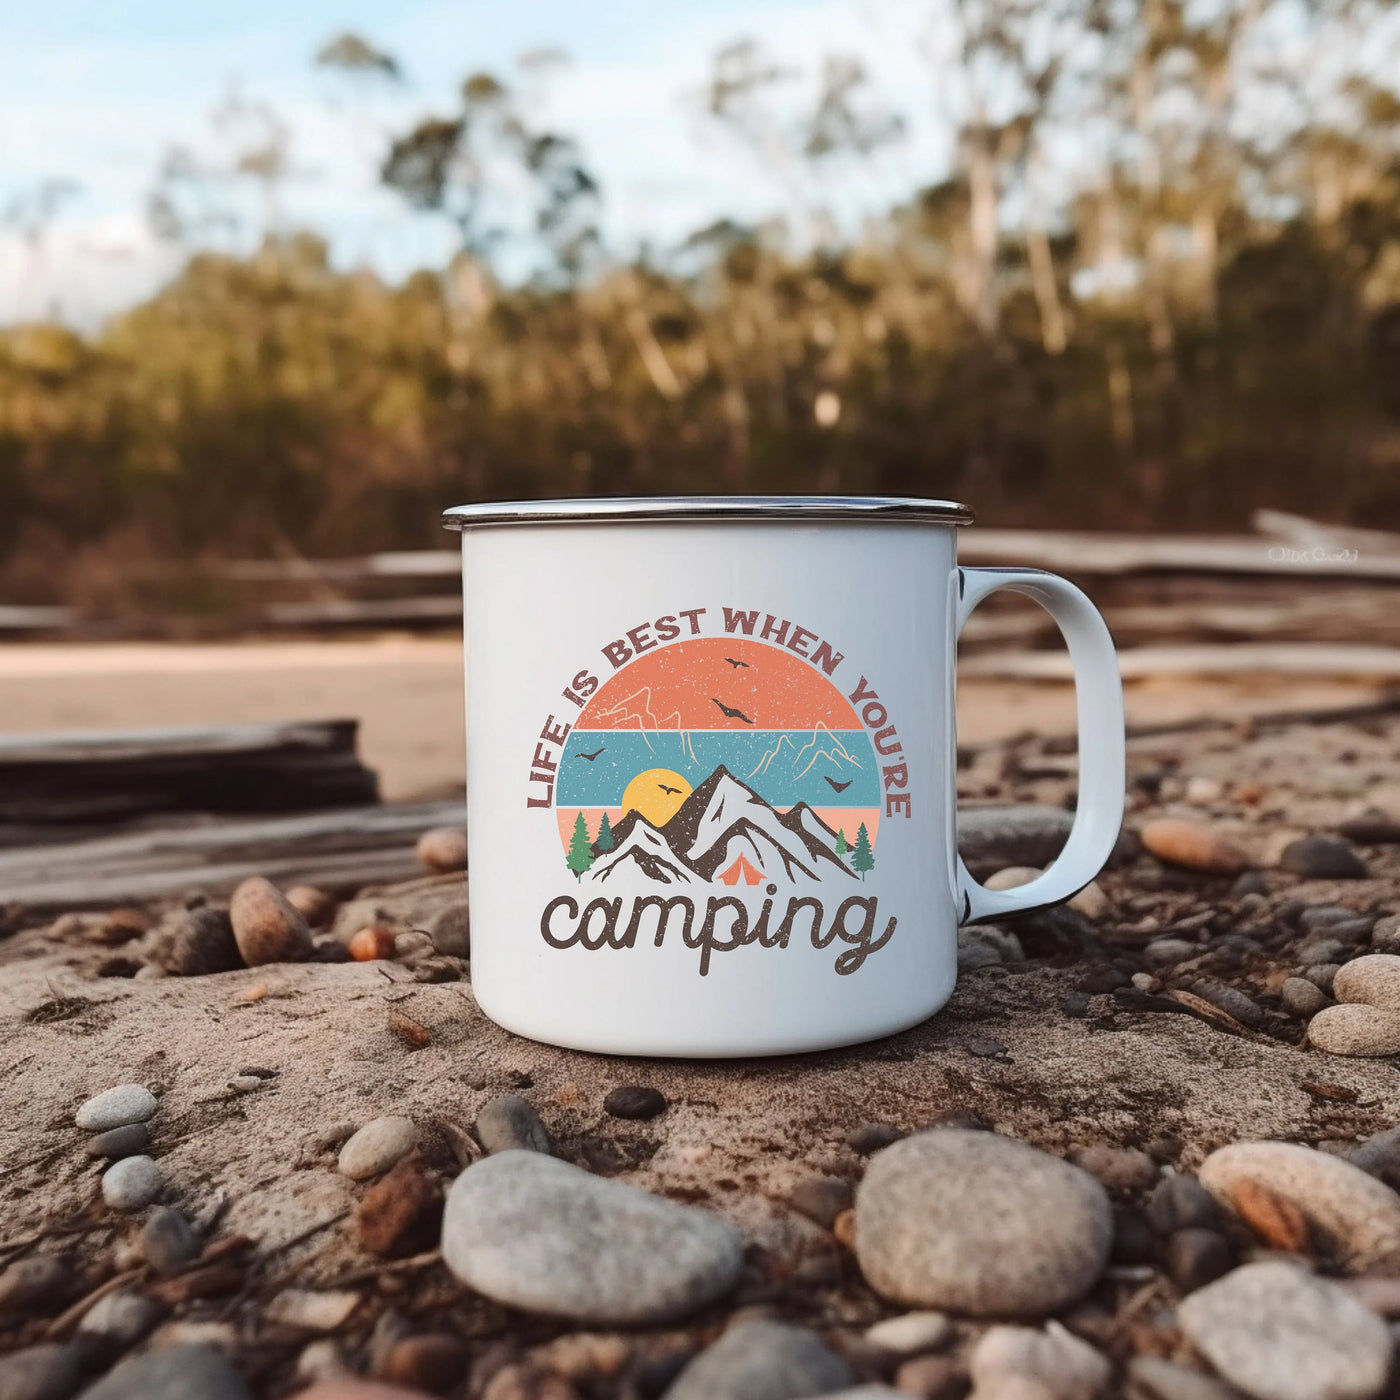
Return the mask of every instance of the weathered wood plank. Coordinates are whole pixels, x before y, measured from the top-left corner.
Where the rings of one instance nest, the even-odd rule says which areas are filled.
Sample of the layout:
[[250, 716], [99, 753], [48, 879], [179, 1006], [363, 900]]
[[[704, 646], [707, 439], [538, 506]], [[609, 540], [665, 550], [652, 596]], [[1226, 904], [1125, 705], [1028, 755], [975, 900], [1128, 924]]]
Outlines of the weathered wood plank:
[[[1239, 643], [1228, 644], [1166, 645], [1144, 646], [1119, 650], [1120, 672], [1127, 679], [1174, 675], [1248, 674], [1342, 676], [1391, 680], [1400, 678], [1400, 647], [1298, 643]], [[959, 663], [960, 674], [979, 678], [1066, 681], [1073, 677], [1068, 655], [1060, 651], [1039, 652], [990, 652], [967, 657]]]

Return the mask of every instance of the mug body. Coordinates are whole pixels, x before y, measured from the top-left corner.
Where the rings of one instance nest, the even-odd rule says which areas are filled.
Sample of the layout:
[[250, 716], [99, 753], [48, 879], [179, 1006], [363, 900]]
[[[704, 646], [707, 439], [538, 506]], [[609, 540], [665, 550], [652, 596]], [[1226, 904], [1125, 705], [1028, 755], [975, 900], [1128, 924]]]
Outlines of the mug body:
[[909, 1028], [941, 1007], [954, 989], [959, 917], [954, 829], [955, 506], [945, 518], [704, 516], [530, 518], [463, 522], [472, 987], [483, 1010], [505, 1028], [542, 1042], [614, 1054], [701, 1057], [767, 1055], [841, 1046]]

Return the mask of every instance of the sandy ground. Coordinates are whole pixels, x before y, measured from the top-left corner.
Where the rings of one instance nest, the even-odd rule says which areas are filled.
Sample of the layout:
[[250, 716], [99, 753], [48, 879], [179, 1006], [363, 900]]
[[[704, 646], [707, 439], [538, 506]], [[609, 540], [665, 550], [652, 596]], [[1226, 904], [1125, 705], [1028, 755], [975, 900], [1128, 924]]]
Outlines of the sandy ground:
[[[192, 645], [146, 644], [11, 644], [0, 648], [0, 732], [32, 732], [353, 716], [361, 720], [361, 755], [381, 776], [384, 794], [390, 800], [448, 796], [461, 789], [464, 741], [460, 641], [389, 635], [369, 639]], [[1127, 691], [1129, 722], [1159, 723], [1203, 715], [1246, 716], [1262, 710], [1299, 709], [1362, 702], [1377, 689], [1362, 682], [1245, 676], [1136, 682]], [[1068, 733], [1074, 728], [1074, 691], [1068, 684], [964, 680], [959, 691], [959, 734], [965, 743], [997, 739], [1023, 732]]]

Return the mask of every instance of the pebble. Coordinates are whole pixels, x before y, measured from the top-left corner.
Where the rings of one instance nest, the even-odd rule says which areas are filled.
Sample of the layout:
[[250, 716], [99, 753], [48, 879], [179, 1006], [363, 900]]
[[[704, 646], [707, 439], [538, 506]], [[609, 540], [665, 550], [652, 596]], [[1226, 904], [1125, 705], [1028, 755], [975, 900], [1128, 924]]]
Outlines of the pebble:
[[14, 1261], [0, 1275], [0, 1313], [22, 1313], [41, 1308], [61, 1298], [67, 1291], [73, 1276], [70, 1263], [62, 1257], [51, 1255], [34, 1255]]
[[199, 1254], [202, 1244], [180, 1211], [167, 1207], [157, 1207], [150, 1215], [140, 1230], [138, 1244], [142, 1256], [155, 1272], [163, 1277], [175, 1274]]
[[1340, 965], [1347, 956], [1349, 951], [1347, 945], [1336, 939], [1329, 937], [1320, 937], [1307, 940], [1298, 947], [1296, 955], [1298, 964], [1304, 968], [1329, 964]]
[[1145, 849], [1164, 862], [1201, 873], [1237, 875], [1253, 863], [1248, 855], [1209, 823], [1171, 818], [1160, 818], [1145, 823], [1140, 832], [1140, 838]]
[[1162, 1179], [1146, 1201], [1145, 1213], [1150, 1224], [1161, 1234], [1168, 1235], [1178, 1230], [1192, 1228], [1219, 1229], [1225, 1222], [1219, 1205], [1209, 1191], [1193, 1176], [1173, 1174]]
[[313, 952], [310, 930], [304, 917], [270, 881], [256, 876], [243, 880], [234, 891], [229, 910], [233, 931], [243, 961], [249, 968], [273, 963], [307, 960]]
[[162, 930], [155, 952], [157, 964], [171, 974], [182, 976], [210, 975], [238, 969], [243, 965], [228, 912], [212, 906], [202, 906], [180, 913], [169, 928]]
[[1257, 1400], [1368, 1400], [1384, 1388], [1390, 1363], [1391, 1339], [1384, 1321], [1337, 1286], [1288, 1261], [1271, 1260], [1244, 1265], [1185, 1299], [1178, 1309], [1178, 1320], [1188, 1339], [1226, 1380]]
[[353, 1134], [340, 1150], [337, 1166], [340, 1172], [353, 1180], [364, 1180], [385, 1172], [408, 1153], [417, 1142], [417, 1129], [412, 1120], [402, 1116], [386, 1116], [372, 1120]]
[[999, 965], [1024, 961], [1024, 951], [1019, 939], [1015, 934], [993, 925], [960, 928], [957, 933], [958, 971], [967, 972], [982, 967]]
[[849, 1182], [837, 1177], [825, 1175], [813, 1175], [800, 1180], [788, 1196], [788, 1203], [795, 1210], [828, 1230], [838, 1215], [852, 1206], [853, 1192]]
[[1128, 1376], [1134, 1387], [1133, 1393], [1145, 1396], [1146, 1400], [1238, 1400], [1238, 1392], [1216, 1378], [1157, 1356], [1143, 1354], [1130, 1358], [1127, 1367]]
[[442, 1211], [442, 1193], [438, 1183], [413, 1157], [401, 1161], [367, 1191], [356, 1210], [356, 1229], [361, 1246], [372, 1254], [388, 1258], [399, 1257], [431, 1248], [438, 1234]]
[[1336, 927], [1359, 921], [1364, 922], [1368, 930], [1375, 918], [1358, 915], [1356, 911], [1346, 906], [1338, 904], [1309, 905], [1301, 910], [1297, 919], [1299, 927], [1309, 932]]
[[908, 1305], [948, 1308], [977, 1315], [1033, 1315], [1052, 1312], [1083, 1295], [1100, 1275], [1108, 1257], [1113, 1231], [1111, 1206], [1102, 1185], [1081, 1169], [1022, 1143], [987, 1132], [940, 1128], [903, 1139], [873, 1158], [857, 1191], [855, 1212], [856, 1252], [865, 1279], [883, 1296]]
[[1371, 945], [1379, 951], [1400, 953], [1400, 914], [1391, 914], [1383, 917], [1374, 924], [1371, 933]]
[[1359, 957], [1343, 966], [1334, 979], [1333, 994], [1341, 1002], [1362, 1003], [1400, 1013], [1400, 955], [1380, 953], [1372, 953]]
[[308, 1343], [298, 1355], [295, 1371], [298, 1380], [310, 1381], [345, 1378], [353, 1375], [343, 1349], [335, 1339], [321, 1338]]
[[967, 1394], [969, 1383], [965, 1368], [957, 1359], [946, 1356], [925, 1355], [905, 1361], [894, 1374], [898, 1395], [920, 1397], [924, 1400], [962, 1400]]
[[469, 909], [467, 901], [463, 900], [444, 907], [432, 916], [424, 927], [435, 949], [440, 954], [466, 959], [470, 957], [470, 928]]
[[29, 1347], [0, 1358], [0, 1400], [68, 1400], [78, 1390], [83, 1378], [82, 1352], [76, 1345], [48, 1343]]
[[[1112, 1375], [1112, 1365], [1101, 1353], [1057, 1323], [1051, 1321], [1044, 1330], [1009, 1326], [994, 1326], [981, 1336], [971, 1354], [969, 1368], [976, 1393], [990, 1400], [994, 1397], [1041, 1396], [1045, 1400], [1093, 1400], [1107, 1387]], [[1033, 1389], [1022, 1388], [1027, 1381]]]
[[338, 907], [338, 900], [330, 893], [315, 886], [299, 885], [286, 890], [286, 899], [303, 917], [312, 929], [324, 928], [331, 923]]
[[526, 1150], [548, 1155], [553, 1149], [548, 1131], [533, 1106], [519, 1095], [505, 1094], [490, 1100], [479, 1112], [475, 1125], [479, 1140], [488, 1154], [517, 1150]]
[[443, 1395], [457, 1385], [466, 1373], [470, 1358], [470, 1351], [466, 1344], [455, 1336], [445, 1333], [427, 1333], [402, 1339], [390, 1348], [377, 1368], [379, 1377], [388, 1381], [403, 1383], [435, 1395]]
[[858, 1154], [868, 1155], [890, 1145], [906, 1136], [906, 1132], [890, 1124], [880, 1123], [863, 1123], [845, 1137], [846, 1145]]
[[664, 1095], [654, 1087], [641, 1085], [625, 1085], [612, 1089], [606, 1096], [603, 1103], [604, 1111], [613, 1117], [641, 1120], [655, 1118], [667, 1108], [668, 1102]]
[[1043, 872], [1039, 867], [1029, 866], [1009, 866], [993, 873], [982, 882], [987, 890], [1002, 891], [1022, 886], [1039, 877]]
[[1279, 858], [1280, 868], [1304, 878], [1313, 879], [1340, 879], [1367, 878], [1371, 871], [1350, 841], [1340, 836], [1313, 835], [1296, 839], [1285, 846]]
[[99, 1335], [110, 1338], [125, 1348], [131, 1347], [149, 1332], [165, 1314], [165, 1308], [156, 1301], [128, 1291], [116, 1291], [101, 1298], [84, 1314], [78, 1328], [79, 1332]]
[[129, 1084], [114, 1087], [89, 1099], [78, 1108], [74, 1119], [78, 1128], [91, 1132], [101, 1132], [149, 1120], [157, 1111], [158, 1101], [150, 1091], [141, 1085]]
[[101, 1180], [101, 1193], [106, 1204], [113, 1209], [123, 1211], [135, 1211], [143, 1209], [155, 1200], [163, 1186], [162, 1176], [156, 1163], [149, 1156], [137, 1155], [118, 1160], [103, 1173]]
[[1092, 881], [1067, 901], [1068, 907], [1093, 921], [1098, 921], [1107, 916], [1111, 908], [1110, 900], [1096, 881]]
[[1305, 977], [1289, 977], [1284, 980], [1279, 989], [1280, 1002], [1284, 1010], [1294, 1016], [1309, 1018], [1329, 1003], [1328, 995]]
[[1306, 1220], [1322, 1246], [1354, 1271], [1400, 1259], [1400, 1196], [1361, 1169], [1339, 1157], [1293, 1143], [1260, 1141], [1231, 1144], [1212, 1153], [1199, 1168], [1200, 1181], [1223, 1205], [1236, 1210], [1239, 1192], [1258, 1187], [1296, 1208]]
[[442, 1253], [449, 1270], [461, 1281], [495, 1301], [533, 1312], [617, 1325], [641, 1324], [687, 1315], [732, 1289], [743, 1267], [744, 1243], [732, 1225], [708, 1211], [671, 1202], [623, 1182], [601, 1178], [539, 1152], [514, 1150], [487, 1157], [466, 1169], [450, 1188], [443, 1222]]
[[831, 1352], [813, 1330], [756, 1318], [731, 1325], [719, 1339], [690, 1361], [664, 1393], [664, 1400], [786, 1400], [838, 1392], [853, 1385], [854, 1378], [846, 1362]]
[[1340, 969], [1341, 963], [1329, 963], [1312, 966], [1306, 969], [1303, 974], [1306, 979], [1312, 982], [1322, 990], [1330, 995], [1334, 984], [1336, 974]]
[[1242, 900], [1251, 896], [1258, 897], [1267, 896], [1269, 889], [1268, 883], [1262, 872], [1253, 869], [1243, 872], [1230, 886], [1230, 896]]
[[1061, 808], [1022, 804], [998, 805], [982, 807], [963, 807], [957, 813], [957, 837], [959, 852], [968, 864], [1043, 867], [1056, 858], [1063, 847], [1072, 825], [1072, 815]]
[[920, 1311], [905, 1314], [877, 1322], [865, 1332], [865, 1340], [884, 1351], [903, 1356], [910, 1356], [938, 1349], [950, 1339], [953, 1333], [952, 1323], [945, 1314], [935, 1311]]
[[83, 1392], [82, 1400], [251, 1400], [250, 1390], [231, 1363], [218, 1351], [205, 1346], [177, 1346], [165, 1350], [149, 1352], [125, 1361], [94, 1386]]
[[88, 1157], [114, 1159], [143, 1153], [151, 1141], [149, 1130], [145, 1123], [131, 1123], [99, 1133], [87, 1142], [85, 1151]]
[[391, 959], [395, 956], [396, 932], [385, 924], [373, 924], [360, 929], [349, 940], [347, 948], [352, 960], [364, 962]]
[[[347, 1377], [321, 1381], [306, 1390], [297, 1392], [291, 1400], [422, 1400], [422, 1391], [408, 1390], [397, 1385], [359, 1380]], [[518, 1400], [556, 1400], [556, 1392], [538, 1391], [520, 1395]]]
[[312, 1290], [287, 1287], [270, 1300], [265, 1307], [265, 1316], [271, 1321], [310, 1331], [334, 1332], [343, 1326], [361, 1303], [361, 1295], [351, 1290]]
[[1308, 1040], [1318, 1050], [1338, 1055], [1370, 1058], [1400, 1055], [1400, 1013], [1362, 1004], [1337, 1004], [1324, 1008], [1314, 1015], [1308, 1026]]
[[1112, 1192], [1130, 1194], [1148, 1189], [1158, 1180], [1158, 1165], [1142, 1150], [1118, 1148], [1098, 1142], [1075, 1153], [1072, 1160]]
[[1234, 1261], [1232, 1251], [1226, 1238], [1214, 1229], [1186, 1228], [1173, 1232], [1168, 1242], [1166, 1258], [1167, 1272], [1180, 1291], [1185, 1295], [1214, 1281], [1230, 1269]]
[[1353, 1165], [1373, 1176], [1384, 1181], [1393, 1188], [1400, 1185], [1400, 1128], [1390, 1128], [1372, 1135], [1347, 1154], [1347, 1160]]
[[430, 870], [443, 873], [466, 870], [468, 855], [466, 833], [458, 828], [442, 827], [423, 832], [416, 843], [416, 854], [421, 864]]
[[1192, 984], [1190, 991], [1224, 1012], [1241, 1025], [1258, 1029], [1266, 1023], [1267, 1018], [1264, 1012], [1247, 994], [1235, 987], [1208, 979], [1201, 979]]
[[1157, 967], [1182, 962], [1203, 952], [1199, 944], [1175, 937], [1164, 937], [1149, 942], [1144, 949], [1144, 956]]

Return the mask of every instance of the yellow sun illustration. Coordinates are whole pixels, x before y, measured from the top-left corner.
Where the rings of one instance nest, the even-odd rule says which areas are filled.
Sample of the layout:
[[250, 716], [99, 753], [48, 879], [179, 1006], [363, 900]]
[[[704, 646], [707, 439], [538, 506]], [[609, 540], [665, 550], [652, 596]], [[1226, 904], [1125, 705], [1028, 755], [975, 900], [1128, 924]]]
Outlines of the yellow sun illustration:
[[621, 804], [625, 812], [634, 809], [653, 825], [659, 827], [668, 822], [693, 789], [685, 778], [670, 769], [654, 768], [640, 773], [631, 780], [623, 795]]

